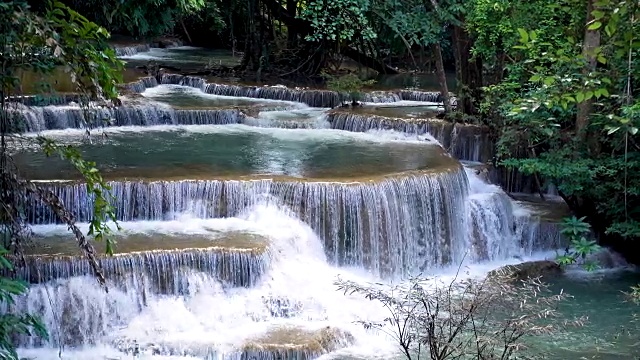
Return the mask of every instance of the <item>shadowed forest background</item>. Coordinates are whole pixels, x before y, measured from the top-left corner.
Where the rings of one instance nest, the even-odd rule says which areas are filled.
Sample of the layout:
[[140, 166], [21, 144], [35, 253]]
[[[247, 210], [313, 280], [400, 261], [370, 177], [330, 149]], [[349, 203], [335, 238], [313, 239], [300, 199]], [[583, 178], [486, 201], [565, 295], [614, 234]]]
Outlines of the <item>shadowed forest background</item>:
[[[115, 114], [124, 102], [143, 125], [186, 125], [175, 121], [179, 112], [193, 125], [205, 125], [198, 116], [221, 111], [215, 125], [234, 126], [266, 109], [293, 113], [303, 107], [322, 108], [336, 121], [358, 115], [368, 121], [399, 114], [382, 106], [368, 109], [366, 103], [388, 95], [397, 102], [414, 90], [430, 103], [427, 114], [452, 132], [437, 151], [425, 150], [420, 170], [434, 166], [433, 178], [411, 178], [400, 201], [385, 194], [393, 187], [372, 182], [358, 191], [331, 185], [308, 185], [296, 178], [293, 185], [271, 185], [269, 195], [279, 194], [287, 205], [299, 205], [313, 230], [324, 235], [321, 253], [336, 256], [319, 267], [373, 264], [376, 271], [404, 272], [420, 246], [427, 247], [437, 269], [459, 259], [453, 243], [468, 236], [462, 226], [447, 228], [465, 205], [468, 193], [483, 183], [463, 166], [464, 144], [453, 150], [457, 129], [472, 128], [478, 131], [460, 137], [488, 144], [480, 156], [483, 180], [500, 186], [505, 191], [503, 203], [533, 194], [543, 204], [556, 195], [566, 202], [571, 214], [562, 218], [557, 232], [566, 240], [554, 261], [535, 265], [552, 274], [561, 273], [561, 266], [581, 265], [592, 271], [599, 265], [588, 261], [603, 245], [621, 254], [629, 263], [640, 264], [640, 134], [640, 101], [635, 97], [640, 81], [640, 3], [636, 1], [591, 0], [118, 0], [71, 0], [46, 2], [32, 0], [0, 3], [2, 51], [0, 146], [0, 233], [4, 246], [0, 255], [1, 280], [0, 359], [17, 359], [16, 344], [42, 345], [29, 337], [46, 337], [47, 331], [31, 307], [14, 314], [16, 298], [30, 292], [26, 284], [12, 279], [25, 263], [24, 247], [33, 225], [62, 225], [69, 231], [88, 262], [65, 272], [64, 277], [95, 275], [101, 288], [123, 274], [122, 269], [103, 267], [101, 251], [113, 256], [121, 224], [153, 220], [168, 226], [169, 202], [178, 203], [192, 194], [181, 173], [197, 174], [215, 151], [236, 161], [248, 152], [272, 151], [289, 163], [312, 164], [297, 176], [304, 179], [334, 174], [382, 180], [382, 174], [413, 170], [408, 154], [429, 141], [364, 149], [368, 133], [341, 148], [340, 158], [329, 151], [298, 159], [326, 146], [318, 133], [329, 128], [314, 128], [294, 146], [284, 139], [263, 141], [263, 131], [228, 139], [217, 133], [209, 144], [205, 135], [174, 139], [172, 134], [150, 134], [138, 139], [117, 133], [77, 147], [37, 134], [42, 130], [85, 130], [88, 136], [98, 128], [87, 123], [96, 113]], [[473, 347], [467, 338], [454, 347], [448, 339], [473, 328], [476, 314], [492, 324], [469, 339], [489, 338], [495, 327], [514, 330], [504, 340], [503, 360], [512, 357], [520, 337], [557, 332], [570, 321], [539, 325], [537, 320], [554, 313], [563, 295], [542, 296], [557, 290], [532, 280], [518, 288], [493, 271], [482, 284], [470, 280], [426, 290], [420, 280], [411, 280], [408, 288], [377, 290], [344, 279], [334, 283], [340, 290], [381, 302], [393, 314], [384, 321], [396, 325], [404, 321], [416, 332], [397, 339], [407, 359], [415, 356], [415, 338], [420, 338], [436, 360]], [[197, 190], [217, 197], [199, 209], [207, 220], [246, 216], [241, 205], [256, 200], [225, 183], [236, 172], [219, 164], [220, 187]], [[119, 51], [139, 48], [150, 52], [149, 46], [163, 49], [183, 45], [230, 53], [233, 61], [165, 62], [156, 59], [127, 65]], [[47, 105], [73, 108], [75, 126], [34, 129], [12, 117], [16, 114], [40, 114], [45, 125], [53, 122], [40, 107]], [[231, 261], [247, 261], [250, 277], [217, 265], [217, 271], [240, 287], [251, 288], [268, 265], [242, 254]], [[154, 275], [158, 293], [183, 296], [180, 270]], [[224, 89], [207, 95], [227, 97], [214, 107], [179, 103], [207, 86]], [[111, 187], [103, 176], [145, 176], [138, 187], [114, 183], [123, 199], [111, 198]], [[59, 330], [50, 344], [95, 344], [97, 339], [86, 339], [82, 334]], [[179, 145], [185, 153], [166, 149], [165, 155], [184, 158], [170, 170], [161, 156], [146, 160], [138, 155], [164, 148]], [[14, 144], [43, 149], [43, 162], [22, 163]], [[198, 88], [174, 93], [144, 97], [144, 90], [167, 85]], [[496, 303], [511, 313], [527, 312], [523, 322], [496, 320]], [[269, 215], [305, 236], [307, 229], [273, 208]], [[510, 201], [509, 211], [493, 219], [509, 232], [517, 227]], [[53, 180], [84, 182], [54, 192], [40, 181]], [[458, 306], [444, 322], [427, 321], [442, 314], [438, 304]], [[257, 89], [272, 91], [258, 106], [246, 94]], [[45, 275], [25, 273], [42, 292]], [[495, 355], [503, 344], [488, 340], [486, 353]], [[325, 191], [341, 201], [309, 200]], [[275, 253], [289, 255], [297, 247], [279, 244]], [[321, 333], [321, 348], [326, 337], [353, 340], [353, 336]], [[267, 254], [266, 238], [248, 242]], [[640, 289], [625, 278], [625, 287], [638, 299]], [[303, 255], [314, 259], [315, 243], [308, 241]], [[122, 170], [115, 159], [119, 156], [136, 164]], [[145, 180], [168, 180], [160, 192]], [[455, 295], [460, 293], [473, 295], [470, 308]], [[150, 102], [183, 96], [167, 107]], [[43, 73], [54, 75], [45, 87], [36, 80]], [[278, 91], [301, 95], [293, 101], [279, 97]], [[105, 164], [83, 158], [88, 154], [98, 158], [107, 152]], [[278, 308], [268, 319], [292, 316]], [[138, 342], [124, 344], [127, 354], [137, 351]], [[129, 154], [122, 153], [112, 140], [128, 145]], [[105, 251], [93, 249], [93, 240], [104, 241]], [[100, 313], [98, 323], [106, 329], [108, 316]], [[43, 96], [60, 90], [57, 100], [45, 100]], [[409, 122], [402, 120], [389, 127], [394, 131]], [[108, 123], [106, 127], [141, 125], [130, 123]], [[416, 223], [395, 225], [401, 216]], [[379, 324], [362, 322], [365, 328], [384, 328]], [[406, 310], [417, 303], [425, 308], [417, 312]], [[127, 293], [140, 295], [138, 283]], [[57, 319], [61, 329], [71, 323]], [[570, 324], [581, 328], [582, 318]], [[303, 99], [305, 91], [317, 97]], [[518, 277], [528, 271], [515, 268]], [[388, 294], [399, 292], [402, 301]], [[283, 306], [285, 300], [268, 300]], [[134, 92], [135, 81], [143, 88]]]

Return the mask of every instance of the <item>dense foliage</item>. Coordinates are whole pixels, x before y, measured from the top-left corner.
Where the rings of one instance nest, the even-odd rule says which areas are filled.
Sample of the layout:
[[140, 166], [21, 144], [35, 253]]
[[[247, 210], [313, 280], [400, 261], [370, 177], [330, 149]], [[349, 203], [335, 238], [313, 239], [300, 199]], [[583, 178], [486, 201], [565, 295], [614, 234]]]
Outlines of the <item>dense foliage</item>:
[[[592, 230], [603, 242], [617, 246], [634, 260], [640, 261], [632, 242], [640, 237], [640, 179], [637, 175], [640, 168], [640, 103], [633, 95], [639, 85], [640, 7], [637, 1], [605, 0], [262, 0], [67, 0], [48, 2], [29, 0], [0, 2], [0, 18], [2, 29], [2, 72], [0, 79], [2, 107], [0, 159], [0, 233], [4, 251], [20, 252], [28, 230], [20, 213], [25, 201], [42, 201], [51, 207], [69, 227], [99, 274], [92, 247], [74, 224], [73, 217], [51, 193], [21, 178], [8, 150], [9, 144], [35, 140], [13, 136], [19, 110], [10, 108], [6, 100], [21, 93], [21, 72], [50, 72], [62, 65], [76, 85], [84, 107], [100, 102], [107, 107], [116, 94], [116, 71], [121, 65], [106, 45], [108, 30], [136, 37], [178, 35], [197, 45], [244, 49], [243, 69], [289, 74], [318, 75], [333, 62], [348, 57], [379, 72], [393, 73], [390, 63], [413, 70], [435, 69], [447, 113], [457, 111], [456, 118], [490, 127], [496, 140], [495, 166], [533, 177], [541, 192], [552, 183], [577, 215], [564, 223], [571, 246], [560, 260], [567, 264], [592, 252], [596, 246], [588, 234]], [[103, 181], [94, 164], [83, 160], [74, 148], [58, 145], [44, 138], [34, 138], [47, 154], [66, 158], [87, 178], [87, 185], [96, 200], [90, 235], [108, 239], [109, 229], [103, 221], [113, 217]], [[7, 333], [43, 330], [32, 318], [0, 318], [0, 349], [12, 356]], [[330, 79], [329, 86], [349, 95], [345, 100], [357, 100], [359, 89], [368, 83], [353, 75]], [[25, 290], [24, 284], [0, 281], [0, 301], [7, 302]], [[455, 69], [457, 110], [450, 107], [445, 69]], [[112, 244], [106, 240], [108, 253]], [[12, 264], [2, 261], [5, 268]]]
[[[502, 82], [487, 87], [484, 110], [485, 122], [494, 127], [499, 135], [498, 153], [503, 165], [515, 168], [524, 173], [542, 178], [557, 185], [560, 194], [577, 214], [591, 223], [594, 230], [614, 244], [623, 246], [640, 235], [640, 225], [638, 221], [640, 182], [638, 177], [640, 149], [638, 145], [639, 104], [633, 95], [640, 73], [638, 65], [638, 4], [633, 2], [618, 2], [606, 0], [542, 4], [550, 16], [536, 23], [520, 22], [512, 24], [512, 30], [518, 34], [509, 38], [517, 40], [508, 52], [507, 74]], [[484, 43], [484, 51], [491, 51], [491, 47]], [[562, 28], [563, 34], [553, 30]]]
[[[105, 280], [96, 259], [94, 248], [87, 240], [87, 235], [99, 240], [105, 240], [107, 253], [113, 252], [113, 244], [109, 238], [110, 228], [105, 222], [115, 217], [106, 192], [107, 186], [94, 163], [85, 161], [77, 150], [71, 146], [58, 144], [44, 137], [24, 137], [14, 132], [21, 127], [21, 105], [17, 96], [21, 95], [22, 83], [23, 75], [27, 73], [46, 74], [62, 68], [75, 84], [75, 91], [84, 110], [99, 103], [106, 104], [117, 96], [116, 84], [119, 80], [118, 70], [123, 66], [116, 58], [114, 51], [107, 47], [108, 32], [58, 1], [49, 2], [45, 8], [36, 13], [23, 1], [0, 2], [0, 26], [2, 30], [0, 58], [2, 69], [0, 76], [0, 271], [5, 275], [10, 274], [16, 262], [22, 262], [23, 247], [31, 235], [23, 212], [29, 202], [41, 202], [52, 209], [62, 223], [66, 224], [89, 261], [99, 281], [104, 284]], [[41, 185], [21, 177], [20, 167], [12, 157], [12, 151], [17, 146], [38, 146], [49, 156], [59, 156], [69, 161], [84, 177], [88, 191], [93, 195], [95, 216], [90, 223], [89, 233], [85, 235], [75, 224], [74, 215], [53, 193]], [[14, 314], [4, 311], [0, 316], [0, 359], [17, 359], [13, 342], [16, 334], [22, 334], [46, 336], [46, 331], [37, 319], [28, 314]], [[0, 304], [3, 309], [10, 309], [15, 297], [23, 294], [28, 290], [25, 283], [0, 276]], [[40, 100], [45, 102], [54, 95], [51, 91], [51, 84], [44, 82], [40, 91]]]

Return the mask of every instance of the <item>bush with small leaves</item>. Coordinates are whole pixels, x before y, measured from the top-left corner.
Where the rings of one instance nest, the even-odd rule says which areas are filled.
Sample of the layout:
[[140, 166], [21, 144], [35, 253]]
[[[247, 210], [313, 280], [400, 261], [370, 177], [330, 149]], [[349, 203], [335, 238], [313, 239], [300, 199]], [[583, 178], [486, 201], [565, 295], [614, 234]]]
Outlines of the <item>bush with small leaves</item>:
[[555, 293], [538, 279], [515, 280], [507, 271], [484, 279], [455, 279], [450, 282], [434, 279], [415, 278], [404, 285], [388, 286], [377, 284], [365, 285], [339, 279], [336, 283], [339, 290], [351, 295], [357, 294], [382, 304], [387, 311], [387, 316], [379, 322], [364, 321], [360, 322], [366, 329], [375, 329], [390, 335], [399, 346], [407, 359], [426, 359], [436, 360], [459, 359], [515, 359], [526, 347], [527, 339], [534, 336], [558, 332], [570, 327], [583, 325], [586, 319], [582, 318], [568, 320], [563, 318], [557, 309], [559, 304], [571, 296], [563, 292]]

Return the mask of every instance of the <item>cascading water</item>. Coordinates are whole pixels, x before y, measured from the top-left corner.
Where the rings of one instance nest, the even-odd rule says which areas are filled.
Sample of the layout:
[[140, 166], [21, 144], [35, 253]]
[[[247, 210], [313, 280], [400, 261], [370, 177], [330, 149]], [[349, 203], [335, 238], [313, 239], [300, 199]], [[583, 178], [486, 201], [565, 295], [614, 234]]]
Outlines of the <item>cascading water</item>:
[[125, 46], [116, 46], [115, 49], [116, 56], [121, 57], [128, 57], [143, 52], [147, 52], [152, 48], [147, 44], [137, 44], [139, 45]]
[[487, 161], [490, 157], [490, 144], [488, 130], [481, 127], [456, 124], [436, 119], [406, 119], [360, 114], [342, 111], [333, 111], [328, 114], [327, 119], [333, 129], [357, 132], [364, 132], [374, 130], [392, 130], [412, 134], [430, 134], [448, 150], [456, 159], [472, 161]]
[[[67, 346], [63, 358], [93, 360], [137, 358], [146, 359], [312, 359], [320, 356], [356, 358], [390, 358], [398, 354], [393, 341], [384, 334], [368, 332], [353, 321], [379, 321], [387, 315], [377, 303], [335, 291], [336, 276], [361, 282], [401, 281], [410, 274], [430, 273], [447, 279], [462, 261], [471, 268], [469, 276], [482, 276], [498, 262], [515, 262], [512, 257], [527, 257], [542, 249], [554, 249], [559, 242], [557, 227], [544, 221], [444, 153], [427, 134], [433, 135], [456, 157], [475, 161], [486, 160], [486, 134], [479, 127], [455, 126], [420, 116], [412, 120], [341, 111], [326, 112], [341, 100], [335, 91], [211, 84], [200, 78], [163, 74], [159, 85], [154, 76], [126, 85], [134, 94], [118, 109], [100, 108], [89, 111], [112, 121], [110, 125], [131, 127], [104, 130], [110, 135], [96, 154], [93, 148], [80, 146], [87, 157], [108, 154], [97, 163], [106, 165], [121, 231], [116, 233], [118, 254], [98, 259], [108, 278], [110, 291], [106, 294], [91, 276], [89, 264], [74, 249], [65, 229], [47, 208], [34, 203], [27, 217], [34, 226], [34, 245], [28, 250], [27, 265], [16, 274], [33, 284], [30, 292], [10, 310], [41, 314], [52, 336], [48, 342], [28, 337], [19, 338], [22, 356], [57, 360], [57, 346]], [[23, 132], [86, 127], [81, 109], [74, 105], [37, 107], [24, 103], [14, 110], [25, 118]], [[46, 183], [83, 223], [92, 219], [91, 200], [83, 184], [72, 182]], [[363, 97], [365, 102], [427, 108], [432, 105], [406, 102], [441, 102], [439, 93], [408, 91], [370, 92]], [[40, 180], [58, 179], [63, 167], [45, 169], [38, 158], [15, 156]], [[62, 130], [56, 133], [73, 138], [80, 131]], [[222, 126], [172, 126], [184, 124], [226, 124]]]
[[[217, 226], [225, 228], [224, 222], [244, 223], [244, 227], [269, 238], [272, 258], [269, 270], [258, 284], [250, 288], [224, 287], [216, 277], [205, 273], [195, 272], [188, 276], [188, 293], [181, 296], [164, 296], [146, 288], [144, 283], [137, 283], [135, 291], [124, 292], [115, 287], [109, 294], [101, 292], [93, 278], [79, 277], [35, 286], [19, 309], [37, 311], [45, 314], [45, 322], [54, 330], [51, 343], [82, 344], [104, 344], [121, 347], [136, 340], [144, 351], [178, 355], [187, 354], [200, 357], [221, 358], [239, 358], [253, 352], [263, 357], [274, 353], [266, 349], [261, 351], [251, 347], [252, 342], [260, 346], [260, 337], [273, 332], [294, 333], [278, 341], [299, 342], [294, 337], [313, 337], [315, 333], [324, 331], [326, 326], [340, 327], [362, 339], [373, 337], [351, 323], [353, 316], [369, 316], [379, 308], [374, 304], [343, 296], [332, 289], [332, 282], [339, 270], [329, 265], [321, 243], [310, 228], [285, 209], [274, 205], [259, 204], [248, 208], [235, 219], [219, 220]], [[288, 349], [299, 358], [305, 354], [315, 356], [353, 342], [353, 336], [338, 331], [325, 333], [321, 346], [305, 346]], [[215, 225], [208, 221], [192, 219], [190, 227], [210, 228]], [[97, 359], [102, 355], [99, 349], [94, 349], [92, 355]], [[23, 354], [38, 354], [38, 350], [25, 350]], [[75, 308], [75, 316], [65, 312]], [[53, 295], [51, 304], [48, 300], [48, 293]], [[140, 293], [145, 293], [145, 297], [140, 299]], [[25, 338], [25, 346], [31, 342]], [[286, 346], [278, 350], [288, 350]]]
[[[75, 277], [33, 286], [29, 294], [16, 308], [43, 314], [45, 323], [52, 332], [50, 345], [82, 345], [88, 348], [66, 351], [67, 357], [77, 359], [123, 358], [119, 350], [131, 353], [138, 347], [143, 358], [157, 358], [152, 354], [218, 359], [272, 358], [277, 355], [292, 359], [313, 358], [329, 352], [367, 357], [391, 356], [397, 350], [386, 335], [366, 331], [352, 320], [379, 320], [385, 311], [378, 304], [355, 296], [346, 296], [336, 291], [332, 283], [336, 276], [362, 282], [376, 279], [357, 270], [340, 268], [330, 265], [321, 241], [312, 229], [286, 208], [270, 203], [259, 203], [240, 212], [237, 217], [219, 220], [182, 219], [181, 224], [125, 223], [129, 231], [173, 227], [189, 232], [238, 229], [249, 230], [269, 239], [271, 259], [268, 268], [251, 288], [224, 286], [216, 273], [195, 271], [183, 274], [184, 291], [178, 295], [166, 295], [151, 286], [152, 282], [133, 277], [126, 283], [112, 284], [111, 292], [105, 294], [91, 277]], [[40, 348], [37, 339], [24, 338], [22, 356], [35, 356], [39, 359], [54, 359], [57, 355], [55, 349]], [[42, 235], [65, 230], [51, 226], [34, 228], [37, 233]], [[165, 257], [166, 264], [176, 263]], [[459, 248], [461, 256], [467, 249]], [[154, 276], [163, 277], [163, 271]]]
[[[460, 168], [437, 174], [409, 174], [378, 181], [371, 184], [322, 182], [224, 181], [217, 180], [157, 182], [110, 182], [117, 212], [120, 221], [151, 220], [169, 220], [172, 215], [190, 211], [198, 218], [234, 217], [245, 208], [261, 201], [265, 193], [286, 204], [313, 228], [324, 243], [328, 255], [334, 264], [364, 266], [375, 273], [398, 273], [444, 265], [456, 261], [456, 249], [465, 247], [465, 233], [456, 225], [464, 216], [466, 189], [466, 177]], [[64, 203], [76, 209], [77, 219], [84, 222], [92, 217], [92, 207], [83, 184], [57, 186], [52, 189]], [[30, 218], [31, 223], [55, 223], [55, 215], [43, 207], [33, 207]]]
[[184, 110], [176, 109], [157, 103], [143, 104], [129, 104], [115, 108], [107, 107], [92, 106], [88, 109], [75, 105], [35, 107], [29, 107], [18, 105], [12, 108], [12, 113], [16, 115], [17, 132], [39, 132], [47, 130], [60, 129], [96, 128], [114, 126], [145, 126], [166, 124], [173, 125], [196, 125], [233, 124], [241, 122], [244, 116], [241, 111], [234, 109], [204, 109]]

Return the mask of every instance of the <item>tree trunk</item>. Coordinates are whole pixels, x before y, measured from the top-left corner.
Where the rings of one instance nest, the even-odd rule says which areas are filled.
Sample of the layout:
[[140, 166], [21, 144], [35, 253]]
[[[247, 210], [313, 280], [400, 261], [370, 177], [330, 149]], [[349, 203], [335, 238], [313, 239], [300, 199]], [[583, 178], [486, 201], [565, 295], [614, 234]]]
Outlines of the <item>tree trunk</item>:
[[456, 73], [456, 78], [458, 86], [458, 109], [464, 113], [470, 115], [477, 114], [476, 102], [480, 95], [483, 84], [482, 61], [478, 56], [475, 61], [471, 61], [471, 50], [473, 43], [465, 29], [459, 26], [453, 26], [453, 43]]
[[[430, 45], [432, 52], [436, 68], [436, 75], [439, 83], [441, 95], [443, 102], [444, 108], [446, 115], [452, 111], [451, 104], [444, 66], [442, 55], [442, 50], [440, 45], [437, 41]], [[429, 3], [425, 2], [424, 5], [426, 12], [430, 12], [429, 4], [433, 7], [433, 11], [436, 12], [435, 16], [437, 16], [437, 12], [439, 9], [439, 5], [436, 0], [429, 0]]]
[[[295, 26], [287, 26], [288, 47], [292, 49], [297, 46], [297, 39], [298, 35]], [[290, 16], [295, 18], [297, 14], [297, 0], [287, 0], [287, 9], [286, 7], [287, 12]]]
[[448, 115], [452, 110], [451, 107], [451, 103], [446, 78], [446, 73], [445, 73], [441, 47], [439, 43], [435, 43], [431, 45], [434, 58], [436, 66], [436, 72], [445, 111]]
[[[586, 65], [583, 70], [583, 74], [586, 75], [595, 70], [597, 63], [595, 51], [600, 45], [600, 34], [599, 30], [589, 30], [588, 27], [590, 23], [594, 19], [592, 14], [591, 14], [594, 9], [594, 4], [596, 0], [587, 0], [587, 19], [585, 29], [585, 35], [583, 43], [582, 54], [586, 61]], [[576, 132], [580, 140], [585, 141], [587, 140], [587, 128], [589, 124], [589, 119], [593, 106], [593, 98], [585, 100], [577, 105], [577, 113], [575, 127]]]

